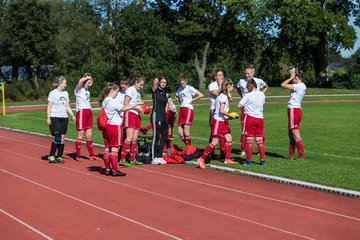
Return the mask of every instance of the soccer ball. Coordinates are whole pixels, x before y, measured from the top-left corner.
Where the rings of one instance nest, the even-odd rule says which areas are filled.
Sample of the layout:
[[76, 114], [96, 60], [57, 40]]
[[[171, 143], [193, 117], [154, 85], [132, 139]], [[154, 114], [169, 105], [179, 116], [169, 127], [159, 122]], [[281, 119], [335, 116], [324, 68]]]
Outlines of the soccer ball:
[[149, 114], [151, 111], [151, 107], [149, 105], [145, 104], [143, 104], [142, 108], [144, 113], [147, 114]]

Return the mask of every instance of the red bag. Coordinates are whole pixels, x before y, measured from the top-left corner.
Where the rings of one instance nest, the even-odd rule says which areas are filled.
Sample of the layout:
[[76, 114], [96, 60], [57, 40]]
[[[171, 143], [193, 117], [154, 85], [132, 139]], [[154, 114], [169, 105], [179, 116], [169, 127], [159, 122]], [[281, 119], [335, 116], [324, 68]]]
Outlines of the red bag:
[[105, 108], [102, 108], [97, 118], [98, 129], [101, 130], [105, 130], [107, 126], [108, 122], [108, 118], [104, 109]]

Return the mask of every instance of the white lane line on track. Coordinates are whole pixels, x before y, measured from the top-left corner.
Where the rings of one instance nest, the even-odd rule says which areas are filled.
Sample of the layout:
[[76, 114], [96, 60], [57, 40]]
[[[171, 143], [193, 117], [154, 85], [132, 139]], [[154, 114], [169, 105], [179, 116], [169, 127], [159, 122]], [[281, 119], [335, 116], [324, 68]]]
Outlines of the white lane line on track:
[[123, 215], [115, 213], [114, 212], [98, 206], [89, 202], [85, 201], [73, 196], [69, 195], [65, 193], [52, 188], [37, 182], [8, 171], [0, 168], [0, 172], [1, 171], [12, 176], [41, 187], [53, 192], [54, 192], [63, 196], [71, 199], [96, 209], [107, 213], [111, 215], [115, 216], [130, 222], [141, 226], [145, 228], [156, 232], [171, 238], [181, 240], [181, 238], [175, 236], [148, 225], [127, 217]]
[[52, 240], [54, 239], [49, 236], [38, 230], [30, 225], [19, 219], [13, 215], [0, 208], [0, 212], [1, 212], [5, 215], [11, 218], [17, 222], [23, 225], [39, 235], [45, 238], [45, 239]]
[[[289, 231], [279, 228], [264, 224], [251, 220], [217, 210], [188, 202], [175, 198], [144, 189], [130, 185], [111, 180], [106, 179], [102, 177], [95, 176], [94, 174], [85, 173], [80, 171], [58, 165], [55, 165], [61, 168], [90, 176], [101, 179], [105, 181], [110, 182], [124, 186], [133, 189], [147, 193], [153, 195], [171, 200], [187, 205], [207, 211], [233, 218], [239, 220], [254, 224], [262, 227], [280, 232], [301, 238], [311, 240], [315, 239], [310, 237], [309, 237]], [[127, 218], [97, 206], [72, 196], [66, 194], [59, 191], [46, 186], [15, 174], [3, 169], [0, 169], [2, 171], [16, 177], [55, 192], [80, 202], [111, 214], [128, 220]], [[131, 219], [131, 222], [138, 223], [137, 221]], [[175, 239], [181, 239], [176, 237], [175, 237]], [[154, 229], [149, 227], [147, 228]]]
[[[137, 167], [132, 167], [139, 170], [146, 171], [162, 175], [169, 177], [175, 178], [186, 181], [195, 183], [212, 187], [228, 191], [235, 192], [242, 194], [260, 198], [275, 202], [282, 203], [284, 204], [315, 211], [325, 213], [332, 215], [349, 219], [357, 221], [360, 221], [360, 218], [350, 216], [339, 213], [334, 212], [308, 206], [278, 199], [256, 194], [251, 193], [222, 186], [208, 183], [195, 180], [174, 175], [148, 169], [141, 168]], [[0, 138], [5, 138], [25, 143], [26, 142], [21, 140], [0, 136]], [[45, 148], [49, 147], [39, 144], [30, 143], [30, 144], [41, 147]], [[28, 157], [30, 156], [22, 155], [24, 154], [15, 153], [24, 157]], [[69, 168], [65, 168], [73, 171], [77, 171]], [[10, 151], [3, 149], [2, 150], [10, 152]], [[84, 173], [79, 171], [79, 172], [84, 174]], [[70, 151], [65, 151], [68, 152]], [[37, 160], [39, 159], [34, 159]]]

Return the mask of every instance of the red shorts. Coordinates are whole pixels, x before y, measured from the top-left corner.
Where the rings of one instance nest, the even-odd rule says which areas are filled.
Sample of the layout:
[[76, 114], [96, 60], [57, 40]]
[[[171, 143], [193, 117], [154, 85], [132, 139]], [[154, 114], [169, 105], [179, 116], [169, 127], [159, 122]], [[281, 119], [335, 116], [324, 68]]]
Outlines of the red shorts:
[[209, 125], [211, 128], [212, 124], [212, 120], [214, 116], [215, 109], [210, 109], [209, 114]]
[[240, 120], [240, 124], [244, 124], [245, 115], [244, 110], [245, 112], [244, 107], [244, 105], [241, 109], [241, 115]]
[[300, 123], [302, 116], [302, 109], [300, 108], [288, 108], [288, 124], [289, 130], [296, 130], [300, 129]]
[[230, 134], [229, 120], [228, 119], [224, 121], [220, 121], [213, 118], [212, 121], [211, 129], [212, 137], [215, 138], [220, 138], [221, 134], [222, 135]]
[[166, 121], [169, 127], [173, 128], [174, 126], [174, 125], [176, 118], [176, 112], [174, 112], [170, 110], [169, 109], [166, 113]]
[[123, 124], [125, 129], [127, 128], [131, 128], [135, 130], [139, 130], [141, 125], [141, 119], [140, 115], [138, 115], [132, 112], [128, 111], [126, 111], [124, 115], [124, 124]]
[[264, 119], [262, 118], [257, 118], [247, 115], [245, 115], [244, 123], [243, 134], [248, 137], [264, 137]]
[[83, 109], [76, 112], [76, 129], [79, 130], [91, 129], [93, 125], [93, 117], [91, 109]]
[[117, 148], [121, 146], [123, 141], [123, 129], [121, 125], [109, 125], [109, 123], [104, 131], [102, 131], [105, 148], [110, 148], [115, 147]]
[[186, 107], [181, 107], [180, 110], [178, 122], [178, 126], [187, 125], [191, 126], [194, 116], [194, 110], [191, 109]]

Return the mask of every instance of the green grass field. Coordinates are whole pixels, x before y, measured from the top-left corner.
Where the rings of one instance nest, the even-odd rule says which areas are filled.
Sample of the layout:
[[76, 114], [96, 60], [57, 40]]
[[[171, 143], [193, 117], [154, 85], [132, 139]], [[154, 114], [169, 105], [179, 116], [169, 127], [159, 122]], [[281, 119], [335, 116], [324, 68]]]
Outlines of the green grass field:
[[[259, 159], [254, 146], [253, 166], [245, 168], [239, 164], [232, 167], [257, 172], [315, 183], [360, 191], [360, 157], [359, 153], [360, 145], [360, 102], [328, 102], [303, 104], [303, 119], [301, 123], [301, 130], [305, 151], [305, 161], [289, 161], [285, 160], [288, 150], [287, 123], [287, 98], [268, 97], [264, 108], [265, 124], [265, 144], [267, 165], [263, 167], [259, 165]], [[38, 133], [49, 134], [49, 130], [46, 121], [46, 110], [37, 110], [12, 113], [0, 117], [0, 126], [20, 129]], [[196, 105], [195, 120], [191, 129], [192, 137], [192, 144], [200, 148], [206, 148], [210, 131], [208, 124], [208, 101], [203, 101]], [[239, 142], [240, 130], [239, 119], [231, 121], [231, 129], [233, 137], [233, 146], [232, 157], [241, 162], [240, 155], [240, 146]], [[304, 101], [331, 100], [360, 100], [360, 95], [352, 96], [337, 96], [305, 97]], [[75, 124], [70, 122], [67, 137], [76, 138]], [[94, 142], [102, 144], [101, 133], [94, 127]], [[175, 144], [185, 147], [176, 134], [177, 130], [174, 128]], [[149, 120], [149, 115], [143, 117], [142, 125], [145, 126]], [[231, 111], [236, 110], [237, 99], [231, 105]], [[212, 160], [211, 164], [223, 165], [222, 161]], [[99, 112], [95, 110], [94, 116]], [[333, 95], [340, 92], [332, 92]], [[350, 93], [360, 93], [355, 91]]]

